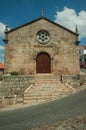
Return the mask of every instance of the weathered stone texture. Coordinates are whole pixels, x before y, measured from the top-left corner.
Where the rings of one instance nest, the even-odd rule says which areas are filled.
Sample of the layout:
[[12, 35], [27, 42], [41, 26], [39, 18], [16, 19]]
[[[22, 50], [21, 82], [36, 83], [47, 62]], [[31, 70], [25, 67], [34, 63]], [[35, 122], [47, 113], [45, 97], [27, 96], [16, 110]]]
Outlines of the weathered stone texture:
[[33, 84], [34, 82], [34, 80], [32, 76], [27, 76], [21, 75], [23, 76], [17, 75], [19, 76], [8, 76], [4, 77], [4, 78], [1, 83], [0, 90], [0, 97], [4, 97], [2, 96], [7, 97], [9, 97], [15, 95], [17, 95], [17, 97], [23, 97], [23, 94], [26, 89], [31, 85], [29, 84]]
[[[5, 72], [9, 72], [16, 71], [20, 73], [27, 74], [31, 73], [35, 74], [36, 72], [36, 57], [39, 52], [46, 52], [50, 55], [51, 59], [51, 73], [58, 74], [78, 74], [80, 70], [79, 65], [79, 49], [77, 45], [76, 44], [77, 39], [77, 35], [76, 35], [70, 31], [49, 21], [43, 18], [26, 25], [13, 30], [13, 31], [7, 33], [8, 37], [8, 44], [6, 44], [5, 57]], [[43, 45], [39, 43], [36, 39], [37, 32], [41, 30], [46, 30], [49, 32], [50, 36], [50, 40], [47, 44]]]

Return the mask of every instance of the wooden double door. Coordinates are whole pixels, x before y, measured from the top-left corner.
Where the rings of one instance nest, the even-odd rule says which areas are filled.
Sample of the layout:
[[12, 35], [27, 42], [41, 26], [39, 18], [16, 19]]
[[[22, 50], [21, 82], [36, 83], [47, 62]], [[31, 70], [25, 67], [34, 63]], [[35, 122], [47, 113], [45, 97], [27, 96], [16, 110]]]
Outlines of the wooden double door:
[[44, 52], [42, 52], [38, 54], [36, 58], [36, 72], [39, 73], [51, 73], [51, 59], [48, 53]]

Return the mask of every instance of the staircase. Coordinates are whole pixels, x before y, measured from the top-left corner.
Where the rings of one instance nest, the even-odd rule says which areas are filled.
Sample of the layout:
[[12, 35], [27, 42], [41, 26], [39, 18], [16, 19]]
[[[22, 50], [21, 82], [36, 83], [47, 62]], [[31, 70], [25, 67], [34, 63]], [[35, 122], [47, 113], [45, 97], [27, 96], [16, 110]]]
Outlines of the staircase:
[[35, 80], [33, 85], [32, 85], [28, 88], [25, 90], [24, 95], [24, 103], [27, 104], [31, 104], [29, 105], [33, 104], [36, 104], [48, 101], [53, 100], [68, 94], [73, 92], [72, 88], [66, 86], [60, 82], [60, 76], [49, 74], [38, 74], [34, 77], [34, 81]]

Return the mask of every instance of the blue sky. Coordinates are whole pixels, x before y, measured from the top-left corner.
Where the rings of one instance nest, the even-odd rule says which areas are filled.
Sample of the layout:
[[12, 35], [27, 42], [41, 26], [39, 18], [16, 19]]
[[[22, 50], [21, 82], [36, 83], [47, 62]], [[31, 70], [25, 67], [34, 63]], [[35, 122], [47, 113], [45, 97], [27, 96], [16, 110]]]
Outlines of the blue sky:
[[82, 44], [86, 45], [86, 33], [85, 29], [86, 25], [86, 1], [84, 0], [0, 0], [0, 62], [4, 62], [4, 43], [2, 41], [3, 35], [4, 25], [8, 23], [9, 28], [14, 28], [23, 24], [31, 21], [40, 17], [41, 15], [41, 11], [44, 10], [44, 16], [51, 20], [59, 23], [68, 28], [72, 30], [74, 30], [75, 25], [79, 24], [80, 32], [80, 39], [81, 43], [79, 44], [84, 45]]

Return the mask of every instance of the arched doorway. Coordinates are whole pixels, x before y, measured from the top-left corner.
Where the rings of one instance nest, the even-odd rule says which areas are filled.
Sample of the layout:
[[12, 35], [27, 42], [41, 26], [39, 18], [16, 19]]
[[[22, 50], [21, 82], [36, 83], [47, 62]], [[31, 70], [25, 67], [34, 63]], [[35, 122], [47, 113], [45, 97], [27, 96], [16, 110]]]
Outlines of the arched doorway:
[[45, 52], [41, 52], [37, 55], [36, 60], [36, 72], [39, 73], [51, 73], [51, 60], [49, 54]]

